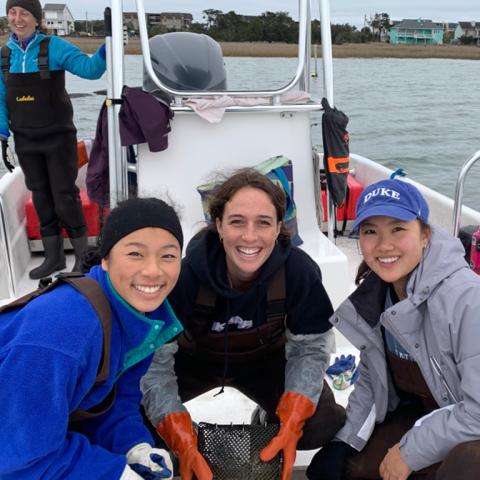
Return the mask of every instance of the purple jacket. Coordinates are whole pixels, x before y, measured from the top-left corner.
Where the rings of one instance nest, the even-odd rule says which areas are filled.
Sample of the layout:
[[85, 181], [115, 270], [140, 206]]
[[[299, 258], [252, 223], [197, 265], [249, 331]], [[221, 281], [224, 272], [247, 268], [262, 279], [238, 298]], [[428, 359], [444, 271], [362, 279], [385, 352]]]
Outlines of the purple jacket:
[[[132, 88], [124, 86], [122, 92], [122, 105], [119, 112], [120, 136], [122, 146], [144, 143], [148, 143], [150, 151], [155, 152], [165, 150], [168, 146], [168, 134], [170, 130], [170, 119], [174, 117], [171, 109], [151, 94], [144, 91], [139, 88]], [[93, 201], [103, 206], [109, 206], [108, 138], [107, 109], [104, 102], [98, 118], [95, 137], [90, 156], [87, 169], [86, 183], [88, 196]]]

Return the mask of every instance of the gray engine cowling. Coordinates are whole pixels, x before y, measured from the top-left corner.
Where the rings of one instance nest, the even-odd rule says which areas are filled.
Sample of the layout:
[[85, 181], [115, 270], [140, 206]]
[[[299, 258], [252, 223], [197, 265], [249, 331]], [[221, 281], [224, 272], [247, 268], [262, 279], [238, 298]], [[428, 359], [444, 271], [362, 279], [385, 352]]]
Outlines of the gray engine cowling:
[[[154, 36], [149, 40], [152, 65], [157, 76], [166, 86], [179, 90], [202, 90], [206, 91], [219, 90], [226, 90], [226, 74], [221, 47], [217, 42], [207, 35], [188, 32], [172, 32]], [[170, 100], [171, 96], [167, 93], [160, 90], [158, 86], [152, 81], [144, 68], [143, 81], [143, 89], [161, 97]]]

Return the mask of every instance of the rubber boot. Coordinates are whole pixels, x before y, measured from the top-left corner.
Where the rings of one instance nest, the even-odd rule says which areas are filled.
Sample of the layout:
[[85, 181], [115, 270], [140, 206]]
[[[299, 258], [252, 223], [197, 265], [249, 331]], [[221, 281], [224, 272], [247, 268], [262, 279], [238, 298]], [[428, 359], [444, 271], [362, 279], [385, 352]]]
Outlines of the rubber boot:
[[41, 265], [31, 270], [29, 273], [30, 279], [40, 279], [50, 275], [54, 272], [66, 268], [65, 255], [63, 248], [63, 237], [60, 235], [55, 235], [51, 236], [42, 237], [42, 241], [44, 248], [45, 259]]
[[83, 262], [83, 257], [88, 245], [88, 239], [85, 235], [84, 237], [70, 238], [70, 242], [71, 242], [74, 250], [75, 256], [75, 263], [72, 272], [79, 272], [84, 273], [82, 272]]

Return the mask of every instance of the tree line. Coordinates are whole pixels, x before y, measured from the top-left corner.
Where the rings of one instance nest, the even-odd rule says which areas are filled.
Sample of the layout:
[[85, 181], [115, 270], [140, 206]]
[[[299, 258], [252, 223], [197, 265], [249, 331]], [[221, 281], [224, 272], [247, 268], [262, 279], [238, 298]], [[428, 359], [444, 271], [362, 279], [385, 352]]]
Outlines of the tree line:
[[[277, 42], [293, 44], [298, 43], [298, 33], [299, 27], [298, 22], [293, 20], [288, 13], [283, 11], [275, 12], [267, 11], [258, 16], [252, 16], [240, 15], [233, 11], [225, 12], [215, 9], [208, 9], [203, 11], [203, 22], [193, 22], [188, 31], [207, 34], [218, 41], [233, 42]], [[375, 23], [360, 30], [346, 23], [347, 24], [331, 24], [332, 42], [336, 44], [347, 43], [362, 43], [380, 40], [380, 36], [375, 34]], [[102, 35], [104, 31], [103, 19], [93, 21], [75, 21], [75, 32], [86, 32], [96, 35]], [[312, 43], [321, 44], [321, 38], [320, 21], [315, 18], [312, 22]], [[148, 33], [150, 37], [156, 35], [172, 31], [161, 25], [148, 25]], [[127, 23], [127, 29], [131, 31], [136, 30], [131, 23]]]
[[[278, 42], [294, 44], [298, 42], [298, 33], [299, 27], [298, 22], [293, 20], [288, 13], [283, 11], [275, 12], [267, 11], [257, 16], [238, 15], [235, 11], [224, 12], [216, 9], [208, 9], [203, 11], [203, 22], [193, 22], [189, 31], [207, 34], [218, 41], [233, 42]], [[375, 40], [370, 27], [365, 27], [360, 30], [348, 24], [332, 25], [332, 42], [337, 43], [360, 43]], [[312, 21], [312, 43], [321, 43], [320, 21], [316, 19]], [[148, 34], [165, 33], [165, 29], [159, 26], [153, 26]]]

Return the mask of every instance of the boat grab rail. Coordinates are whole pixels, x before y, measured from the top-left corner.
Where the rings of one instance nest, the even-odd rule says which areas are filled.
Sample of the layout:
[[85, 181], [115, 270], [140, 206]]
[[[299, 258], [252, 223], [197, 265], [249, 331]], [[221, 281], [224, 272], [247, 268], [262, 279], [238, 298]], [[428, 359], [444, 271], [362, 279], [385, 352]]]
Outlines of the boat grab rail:
[[7, 223], [3, 198], [0, 195], [0, 219], [3, 241], [5, 245], [5, 249], [4, 254], [6, 258], [7, 268], [7, 273], [8, 279], [7, 279], [9, 295], [11, 297], [16, 297], [16, 292], [12, 260], [13, 257], [12, 252], [11, 243], [9, 238], [7, 234]]
[[295, 87], [303, 77], [308, 47], [307, 37], [309, 32], [307, 26], [309, 22], [309, 0], [299, 0], [299, 29], [298, 62], [294, 78], [285, 86], [276, 90], [237, 91], [219, 90], [220, 91], [179, 90], [171, 88], [162, 83], [155, 73], [152, 66], [146, 22], [146, 15], [143, 0], [136, 0], [137, 12], [141, 44], [144, 63], [146, 71], [151, 79], [161, 90], [177, 97], [199, 97], [229, 95], [230, 96], [242, 97], [263, 96], [272, 97], [273, 104], [280, 104], [279, 96], [289, 91]]
[[453, 214], [452, 231], [453, 235], [457, 237], [460, 231], [461, 213], [463, 197], [463, 192], [465, 179], [467, 174], [471, 168], [480, 158], [480, 150], [475, 152], [472, 157], [467, 160], [462, 167], [459, 173], [457, 178], [455, 190], [454, 205]]

